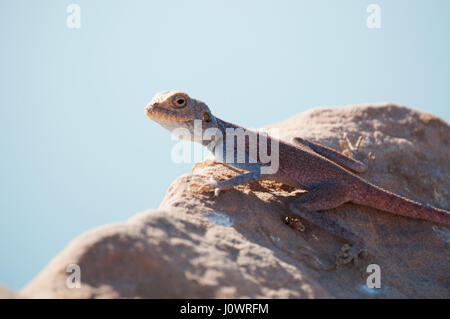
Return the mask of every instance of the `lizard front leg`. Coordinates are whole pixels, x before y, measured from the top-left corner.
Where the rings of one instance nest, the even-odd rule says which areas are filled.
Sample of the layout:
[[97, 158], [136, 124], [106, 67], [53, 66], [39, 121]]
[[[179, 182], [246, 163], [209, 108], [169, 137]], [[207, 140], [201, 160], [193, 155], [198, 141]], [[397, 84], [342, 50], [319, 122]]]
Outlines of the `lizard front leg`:
[[264, 179], [263, 175], [261, 174], [259, 169], [257, 170], [251, 171], [247, 173], [241, 174], [226, 180], [221, 181], [217, 181], [212, 178], [206, 183], [199, 185], [195, 184], [197, 191], [201, 192], [214, 191], [215, 196], [219, 195], [220, 191], [232, 188], [232, 187], [253, 182], [259, 180]]
[[308, 147], [317, 153], [342, 166], [355, 172], [359, 173], [363, 173], [367, 171], [368, 167], [360, 158], [358, 153], [360, 145], [362, 141], [362, 137], [359, 138], [355, 146], [352, 145], [347, 136], [345, 136], [345, 140], [351, 157], [344, 155], [333, 149], [329, 147], [307, 140], [303, 139], [299, 137], [294, 137], [292, 140], [293, 144], [301, 144]]
[[361, 253], [365, 253], [363, 244], [360, 238], [355, 234], [351, 232], [317, 211], [330, 209], [338, 207], [349, 201], [349, 196], [350, 192], [344, 183], [331, 181], [320, 185], [314, 188], [298, 198], [290, 204], [290, 210], [295, 214], [307, 220], [328, 231], [336, 236], [352, 243], [353, 246], [345, 245], [337, 255], [336, 264], [337, 266], [348, 263], [353, 260], [357, 263], [358, 257]]

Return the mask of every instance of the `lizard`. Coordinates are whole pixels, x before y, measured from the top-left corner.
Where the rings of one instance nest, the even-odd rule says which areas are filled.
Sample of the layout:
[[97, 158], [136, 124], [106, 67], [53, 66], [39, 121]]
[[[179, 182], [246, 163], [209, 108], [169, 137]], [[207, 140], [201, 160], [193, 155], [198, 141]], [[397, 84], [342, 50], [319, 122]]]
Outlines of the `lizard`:
[[[450, 212], [414, 201], [377, 186], [357, 175], [366, 171], [369, 167], [358, 156], [359, 138], [355, 148], [347, 139], [350, 150], [350, 157], [331, 148], [296, 136], [289, 142], [283, 141], [256, 131], [246, 130], [245, 146], [242, 150], [237, 149], [237, 136], [227, 139], [227, 132], [244, 128], [215, 117], [205, 103], [181, 91], [164, 91], [155, 95], [145, 108], [146, 116], [173, 133], [181, 128], [189, 134], [181, 134], [181, 138], [197, 142], [208, 148], [215, 155], [215, 161], [247, 172], [222, 181], [217, 181], [212, 178], [196, 188], [200, 192], [214, 191], [216, 196], [222, 191], [236, 186], [266, 179], [277, 181], [307, 191], [299, 196], [288, 205], [291, 213], [320, 227], [351, 244], [346, 243], [336, 256], [336, 266], [348, 263], [352, 261], [357, 262], [359, 257], [368, 255], [363, 240], [355, 234], [319, 212], [336, 208], [348, 202], [370, 207], [386, 212], [411, 218], [429, 221], [450, 226]], [[276, 171], [268, 173], [263, 170], [268, 167], [259, 154], [251, 154], [251, 134], [259, 141], [264, 138], [269, 146], [278, 144], [278, 167]], [[201, 134], [196, 134], [195, 120], [201, 125], [197, 127]], [[206, 134], [209, 129], [217, 133]], [[227, 159], [231, 149], [233, 156]]]

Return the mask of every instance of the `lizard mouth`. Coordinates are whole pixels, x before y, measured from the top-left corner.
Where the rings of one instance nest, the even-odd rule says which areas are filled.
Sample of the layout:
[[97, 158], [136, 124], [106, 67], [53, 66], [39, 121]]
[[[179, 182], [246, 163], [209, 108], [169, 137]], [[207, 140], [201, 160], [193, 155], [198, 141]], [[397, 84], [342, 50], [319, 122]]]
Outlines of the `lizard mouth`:
[[191, 120], [190, 118], [177, 114], [164, 108], [162, 108], [152, 104], [150, 104], [145, 108], [147, 117], [155, 121], [160, 121], [181, 122], [187, 122]]

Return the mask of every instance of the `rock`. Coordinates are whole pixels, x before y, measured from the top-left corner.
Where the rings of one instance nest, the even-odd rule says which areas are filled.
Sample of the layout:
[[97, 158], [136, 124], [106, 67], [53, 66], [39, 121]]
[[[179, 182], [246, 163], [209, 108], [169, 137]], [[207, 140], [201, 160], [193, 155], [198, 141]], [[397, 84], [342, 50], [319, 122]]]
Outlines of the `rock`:
[[18, 295], [16, 293], [0, 284], [0, 299], [13, 299], [18, 298]]
[[[223, 192], [215, 199], [212, 194], [198, 194], [189, 190], [195, 175], [187, 174], [180, 177], [172, 184], [159, 208], [139, 213], [126, 222], [97, 228], [80, 236], [51, 261], [37, 277], [22, 290], [22, 296], [36, 298], [275, 298], [450, 298], [449, 256], [450, 250], [450, 235], [448, 227], [397, 216], [350, 203], [324, 213], [363, 238], [370, 254], [357, 265], [350, 264], [334, 269], [329, 269], [335, 258], [335, 254], [345, 242], [305, 221], [306, 232], [299, 232], [283, 224], [283, 218], [290, 214], [286, 205], [303, 192], [271, 181], [256, 182]], [[343, 151], [341, 141], [345, 133], [355, 142], [360, 134], [364, 139], [360, 152], [367, 157], [370, 152], [377, 156], [369, 164], [369, 171], [362, 176], [367, 180], [412, 199], [450, 210], [450, 126], [435, 116], [392, 104], [314, 109], [272, 126], [279, 129], [279, 136], [284, 140], [299, 135]], [[206, 176], [212, 174], [218, 179], [234, 176], [235, 172], [220, 164], [210, 165], [195, 165], [194, 173]], [[373, 263], [381, 266], [381, 289], [369, 289], [366, 285], [366, 266]], [[67, 266], [71, 264], [78, 264], [81, 270], [81, 288], [67, 288]]]

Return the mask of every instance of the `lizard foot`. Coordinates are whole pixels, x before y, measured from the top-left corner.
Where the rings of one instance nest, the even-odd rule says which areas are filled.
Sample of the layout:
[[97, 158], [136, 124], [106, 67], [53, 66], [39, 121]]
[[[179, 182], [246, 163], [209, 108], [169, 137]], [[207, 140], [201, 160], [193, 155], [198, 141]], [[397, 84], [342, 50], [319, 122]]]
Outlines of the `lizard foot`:
[[[346, 148], [342, 153], [347, 156], [356, 160], [363, 162], [361, 157], [359, 153], [361, 144], [363, 140], [362, 136], [359, 136], [359, 137], [355, 145], [352, 144], [349, 139], [346, 133], [344, 135], [344, 140], [341, 141], [345, 144]], [[370, 152], [369, 151], [368, 158], [370, 162], [370, 160], [374, 161], [376, 157], [374, 153]]]
[[199, 193], [214, 192], [215, 197], [219, 196], [220, 190], [217, 186], [219, 185], [212, 175], [209, 179], [206, 183], [201, 178], [197, 177], [199, 178], [194, 179], [194, 183], [190, 185], [190, 189], [194, 191]]
[[300, 219], [296, 217], [286, 216], [284, 219], [284, 223], [294, 229], [300, 232], [304, 232], [306, 229], [306, 227], [301, 223]]
[[360, 254], [364, 257], [368, 256], [362, 244], [357, 243], [353, 245], [345, 244], [336, 255], [336, 267], [339, 267], [341, 265], [346, 264], [352, 261], [353, 260], [355, 264], [355, 265], [358, 263], [358, 259]]
[[347, 134], [345, 132], [344, 137], [344, 141], [346, 145], [347, 149], [343, 151], [344, 155], [348, 156], [354, 159], [362, 161], [361, 160], [361, 158], [359, 154], [359, 149], [363, 140], [362, 136], [359, 136], [357, 141], [355, 145], [353, 145], [349, 139]]

